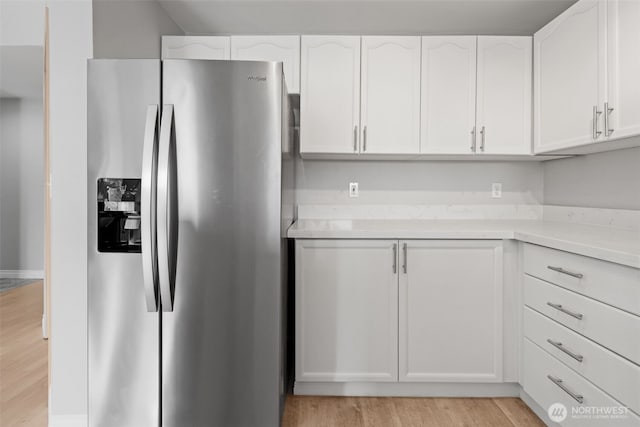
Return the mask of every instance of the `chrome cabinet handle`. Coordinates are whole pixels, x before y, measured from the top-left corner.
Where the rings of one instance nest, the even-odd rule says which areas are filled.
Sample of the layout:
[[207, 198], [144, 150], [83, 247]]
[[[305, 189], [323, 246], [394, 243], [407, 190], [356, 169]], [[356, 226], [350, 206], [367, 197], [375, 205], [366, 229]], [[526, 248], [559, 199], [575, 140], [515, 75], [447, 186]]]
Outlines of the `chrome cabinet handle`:
[[407, 257], [407, 243], [404, 243], [403, 246], [403, 260], [404, 258], [403, 265], [403, 273], [407, 274], [407, 266], [408, 262]]
[[480, 151], [483, 152], [484, 152], [485, 148], [485, 126], [482, 126], [480, 133], [481, 134], [481, 138]]
[[173, 293], [175, 277], [172, 270], [171, 260], [173, 252], [170, 231], [171, 224], [169, 222], [175, 219], [170, 211], [172, 205], [170, 198], [176, 196], [171, 194], [171, 167], [170, 163], [172, 150], [171, 143], [173, 127], [173, 105], [164, 105], [162, 115], [160, 130], [158, 162], [157, 207], [158, 264], [159, 283], [162, 311], [169, 312], [173, 311]]
[[582, 404], [584, 400], [583, 396], [574, 392], [567, 387], [564, 383], [562, 379], [555, 377], [551, 375], [547, 375], [547, 378], [551, 380], [552, 382], [569, 395], [575, 400], [579, 403]]
[[353, 137], [353, 146], [354, 152], [357, 152], [358, 150], [358, 143], [357, 145], [358, 137], [358, 126], [356, 125], [354, 126]]
[[602, 133], [603, 132], [598, 130], [598, 120], [599, 116], [603, 113], [600, 111], [598, 111], [597, 106], [593, 106], [593, 123], [592, 130], [593, 132], [592, 137], [594, 140], [598, 138]]
[[367, 128], [366, 124], [363, 128], [363, 152], [366, 151], [367, 147]]
[[556, 304], [551, 302], [547, 302], [547, 305], [563, 313], [575, 318], [579, 320], [583, 320], [583, 315], [584, 314], [576, 313], [565, 308], [560, 304]]
[[550, 266], [547, 266], [548, 269], [580, 279], [584, 277], [583, 274], [579, 273], [575, 273], [564, 269], [562, 267], [558, 267], [552, 266], [548, 265]]
[[395, 242], [393, 245], [393, 260], [392, 269], [394, 274], [397, 273], [397, 245]]
[[579, 362], [583, 362], [583, 356], [575, 353], [569, 350], [565, 347], [563, 345], [561, 342], [555, 341], [551, 339], [547, 339], [547, 342]]
[[605, 136], [609, 136], [614, 132], [614, 128], [610, 128], [610, 115], [614, 110], [614, 108], [609, 107], [609, 106], [608, 102], [604, 102], [604, 128]]
[[472, 152], [475, 152], [476, 150], [476, 126], [474, 126], [470, 133], [471, 133], [471, 139], [472, 141], [471, 146], [470, 148]]
[[156, 198], [158, 147], [158, 105], [148, 105], [147, 111], [143, 147], [141, 186], [141, 229], [143, 279], [147, 312], [158, 312], [158, 281], [156, 221]]

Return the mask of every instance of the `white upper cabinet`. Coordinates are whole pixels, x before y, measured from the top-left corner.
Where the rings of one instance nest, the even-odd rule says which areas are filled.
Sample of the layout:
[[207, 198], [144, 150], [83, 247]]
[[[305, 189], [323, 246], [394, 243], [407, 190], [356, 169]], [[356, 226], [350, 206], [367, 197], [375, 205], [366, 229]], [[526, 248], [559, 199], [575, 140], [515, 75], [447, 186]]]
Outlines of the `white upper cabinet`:
[[283, 67], [287, 86], [289, 93], [299, 93], [300, 63], [300, 36], [231, 36], [231, 60], [240, 60], [273, 61], [283, 62]]
[[479, 36], [478, 40], [477, 57], [477, 107], [476, 112], [478, 152], [492, 154], [531, 154], [531, 144], [532, 140], [531, 127], [532, 61], [532, 37], [497, 37]]
[[162, 59], [198, 59], [229, 60], [231, 57], [231, 46], [230, 37], [220, 36], [162, 36]]
[[502, 241], [409, 240], [400, 242], [399, 283], [399, 380], [407, 382], [500, 382], [503, 378], [503, 315]]
[[301, 153], [329, 153], [336, 154], [357, 153], [359, 149], [360, 99], [360, 36], [301, 36], [301, 54], [300, 149]]
[[420, 37], [382, 36], [363, 36], [362, 41], [361, 89], [361, 153], [376, 154], [395, 154], [418, 153], [420, 142], [420, 48], [421, 42]]
[[433, 154], [472, 154], [474, 136], [476, 101], [476, 36], [431, 36], [422, 38], [422, 63], [421, 152]]
[[607, 63], [608, 85], [607, 101], [609, 110], [602, 114], [608, 114], [603, 129], [605, 137], [618, 138], [640, 134], [640, 1], [634, 0], [608, 0], [607, 49], [608, 59]]
[[603, 139], [602, 127], [602, 111], [606, 85], [605, 57], [606, 2], [597, 0], [581, 0], [536, 33], [534, 37], [534, 76], [535, 96], [534, 100], [535, 152], [544, 152], [591, 143]]

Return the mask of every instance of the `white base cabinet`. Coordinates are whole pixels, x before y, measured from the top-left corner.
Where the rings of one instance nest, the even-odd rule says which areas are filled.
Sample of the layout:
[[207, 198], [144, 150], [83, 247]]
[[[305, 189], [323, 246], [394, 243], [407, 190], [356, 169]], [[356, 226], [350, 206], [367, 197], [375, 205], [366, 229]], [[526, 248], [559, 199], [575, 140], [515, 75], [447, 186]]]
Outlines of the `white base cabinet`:
[[503, 298], [502, 273], [502, 241], [466, 241], [412, 240], [400, 242], [401, 254], [401, 265], [399, 293], [399, 381], [470, 382], [502, 382], [503, 337], [502, 330], [502, 302]]
[[296, 246], [296, 381], [397, 381], [397, 268], [397, 242], [384, 240], [298, 240]]
[[501, 382], [503, 378], [502, 265], [502, 242], [498, 240], [302, 240], [296, 240], [296, 383], [336, 382], [371, 383], [389, 382], [486, 383]]

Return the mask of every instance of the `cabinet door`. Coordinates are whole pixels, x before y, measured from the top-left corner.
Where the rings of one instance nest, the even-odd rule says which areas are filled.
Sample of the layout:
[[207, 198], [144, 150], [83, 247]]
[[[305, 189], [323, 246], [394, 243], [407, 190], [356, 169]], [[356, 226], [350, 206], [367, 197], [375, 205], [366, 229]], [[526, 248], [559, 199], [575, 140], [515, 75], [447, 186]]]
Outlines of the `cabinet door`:
[[470, 382], [500, 382], [502, 378], [503, 335], [502, 330], [502, 241], [443, 241], [431, 240], [427, 241], [401, 241], [399, 304], [399, 381]]
[[360, 115], [360, 36], [301, 36], [301, 50], [300, 149], [301, 153], [357, 153]]
[[420, 139], [420, 48], [421, 42], [420, 37], [382, 36], [367, 36], [362, 38], [361, 107], [362, 140], [361, 153], [390, 153], [394, 154], [419, 153]]
[[531, 132], [532, 52], [532, 37], [491, 37], [479, 36], [478, 40], [477, 65], [477, 101], [476, 118], [478, 133], [478, 151], [493, 154], [531, 154], [532, 136]]
[[608, 51], [608, 102], [610, 110], [608, 117], [610, 131], [609, 138], [620, 138], [640, 134], [640, 2], [636, 0], [608, 0], [608, 22], [607, 29]]
[[296, 248], [296, 381], [397, 381], [397, 272], [397, 242], [381, 240], [297, 240]]
[[299, 93], [300, 57], [300, 36], [231, 36], [231, 60], [240, 60], [273, 61], [283, 62], [283, 66], [287, 87], [289, 93]]
[[199, 59], [230, 60], [230, 38], [223, 36], [162, 36], [162, 59]]
[[594, 135], [595, 126], [602, 131], [602, 115], [593, 114], [594, 106], [601, 112], [605, 86], [605, 28], [606, 2], [597, 0], [581, 0], [540, 30], [534, 36], [534, 131], [535, 149], [536, 153], [586, 144], [603, 139], [603, 135]]
[[422, 38], [421, 141], [421, 152], [432, 154], [464, 154], [473, 153], [473, 131], [475, 127], [476, 91], [476, 36], [431, 36]]

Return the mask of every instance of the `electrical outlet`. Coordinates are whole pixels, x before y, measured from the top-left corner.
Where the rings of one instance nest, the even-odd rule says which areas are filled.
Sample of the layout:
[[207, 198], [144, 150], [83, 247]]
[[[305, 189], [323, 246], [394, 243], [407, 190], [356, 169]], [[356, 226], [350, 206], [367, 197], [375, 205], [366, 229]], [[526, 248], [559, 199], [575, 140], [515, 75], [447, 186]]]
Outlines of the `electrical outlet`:
[[502, 196], [502, 184], [500, 183], [492, 183], [492, 185], [491, 194], [492, 198], [501, 198]]
[[349, 196], [350, 198], [354, 198], [359, 197], [359, 187], [357, 182], [353, 182], [349, 183]]

